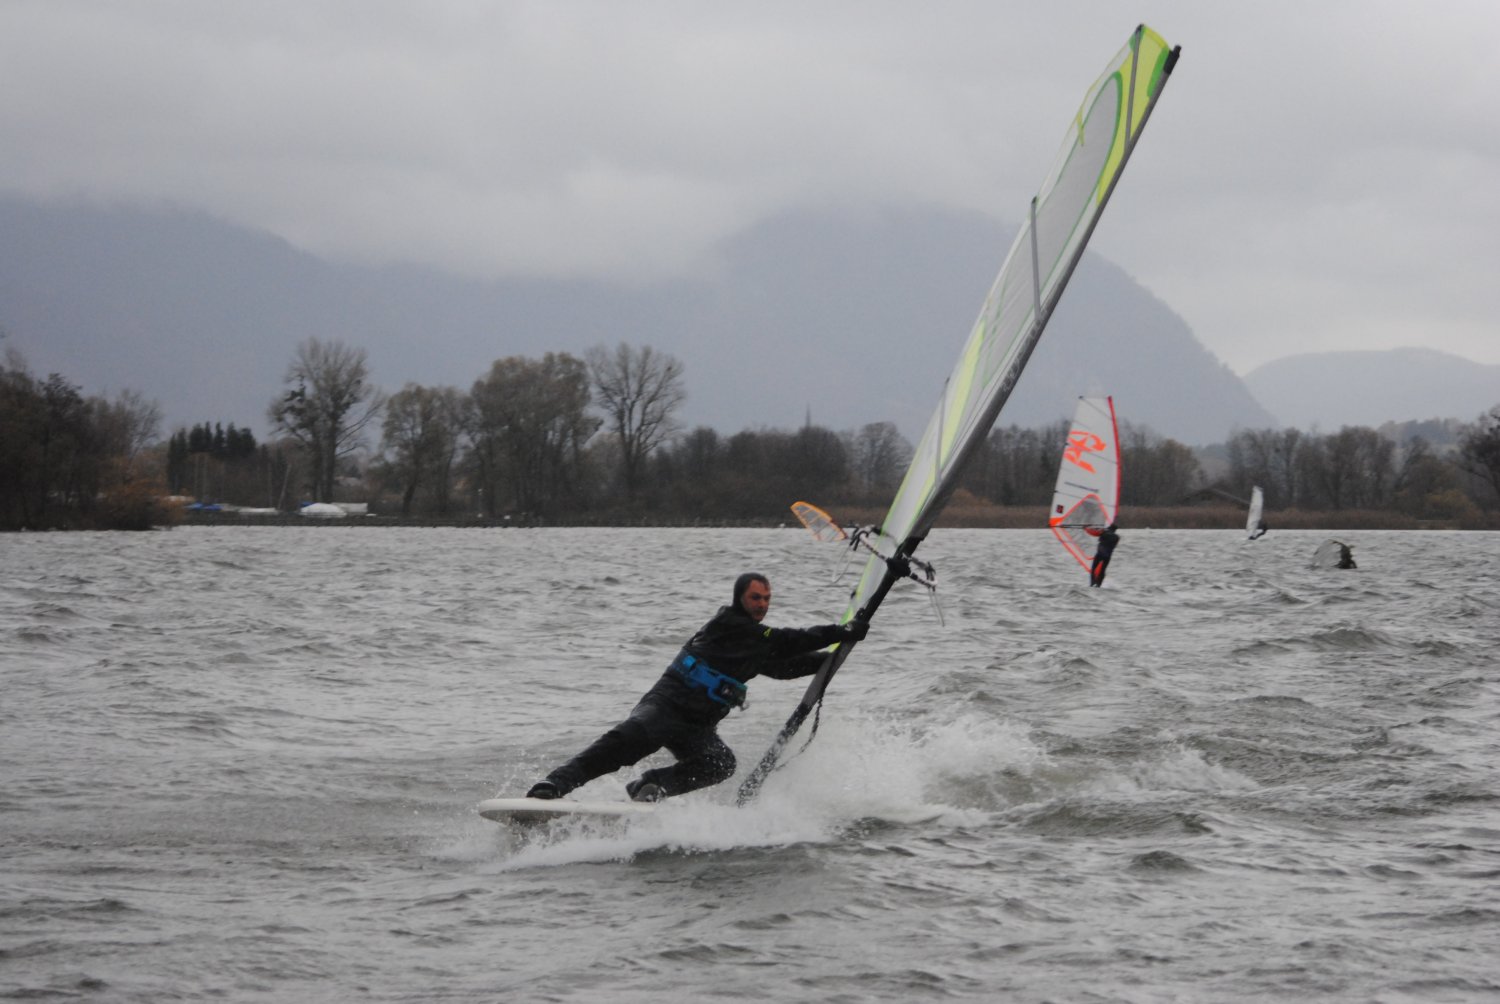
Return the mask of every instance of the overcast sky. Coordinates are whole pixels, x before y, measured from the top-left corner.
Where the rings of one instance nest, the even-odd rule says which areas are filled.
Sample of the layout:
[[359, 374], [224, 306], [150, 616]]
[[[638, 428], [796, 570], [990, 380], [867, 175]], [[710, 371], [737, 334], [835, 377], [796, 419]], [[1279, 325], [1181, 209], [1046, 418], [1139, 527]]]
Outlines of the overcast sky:
[[1179, 312], [1206, 346], [1239, 373], [1288, 353], [1421, 345], [1500, 364], [1500, 3], [1374, 0], [1062, 2], [619, 2], [488, 2], [448, 0], [0, 0], [0, 193], [37, 199], [197, 208], [335, 260], [420, 263], [473, 276], [546, 275], [645, 283], [714, 269], [720, 241], [787, 208], [938, 206], [971, 209], [1014, 223], [1041, 181], [1088, 86], [1140, 20], [1183, 48], [1183, 57], [1092, 244]]

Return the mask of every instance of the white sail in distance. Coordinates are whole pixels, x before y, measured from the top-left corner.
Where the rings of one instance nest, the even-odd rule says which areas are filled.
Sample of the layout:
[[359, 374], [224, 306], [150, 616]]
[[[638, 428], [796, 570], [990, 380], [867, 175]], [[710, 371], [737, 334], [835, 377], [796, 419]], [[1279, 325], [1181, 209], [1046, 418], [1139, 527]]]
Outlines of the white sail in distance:
[[1257, 538], [1263, 515], [1264, 499], [1263, 492], [1260, 486], [1253, 486], [1247, 517], [1246, 530], [1248, 539], [1253, 540]]

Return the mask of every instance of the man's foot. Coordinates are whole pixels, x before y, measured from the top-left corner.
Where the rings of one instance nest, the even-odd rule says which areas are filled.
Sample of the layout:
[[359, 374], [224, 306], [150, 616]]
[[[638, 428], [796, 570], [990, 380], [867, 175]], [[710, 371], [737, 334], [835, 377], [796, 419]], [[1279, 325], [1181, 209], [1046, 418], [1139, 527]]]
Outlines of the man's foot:
[[666, 797], [666, 793], [660, 785], [652, 782], [648, 782], [643, 779], [638, 779], [626, 784], [626, 791], [631, 800], [638, 802], [658, 802]]
[[548, 800], [560, 798], [563, 794], [556, 785], [549, 781], [544, 780], [533, 785], [524, 797]]

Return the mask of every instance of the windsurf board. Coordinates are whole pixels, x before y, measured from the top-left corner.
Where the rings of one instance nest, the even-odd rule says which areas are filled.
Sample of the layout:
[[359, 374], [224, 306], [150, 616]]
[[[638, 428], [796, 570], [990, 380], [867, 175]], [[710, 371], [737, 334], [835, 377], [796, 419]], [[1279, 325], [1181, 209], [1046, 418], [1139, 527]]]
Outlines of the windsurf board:
[[656, 807], [656, 803], [601, 801], [577, 801], [569, 799], [543, 799], [515, 797], [511, 798], [491, 798], [478, 803], [477, 810], [482, 817], [499, 822], [540, 822], [571, 817], [600, 818], [627, 817], [651, 813]]

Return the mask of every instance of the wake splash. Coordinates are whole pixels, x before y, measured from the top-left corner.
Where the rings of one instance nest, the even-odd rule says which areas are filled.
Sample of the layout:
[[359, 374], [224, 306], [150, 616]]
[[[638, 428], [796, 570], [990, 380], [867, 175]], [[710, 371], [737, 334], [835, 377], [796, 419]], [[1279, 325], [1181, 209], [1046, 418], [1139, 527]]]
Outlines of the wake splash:
[[875, 826], [903, 827], [936, 822], [949, 826], [982, 826], [1006, 800], [984, 795], [989, 781], [1015, 771], [1030, 773], [1044, 759], [1041, 751], [1017, 726], [974, 715], [926, 731], [890, 719], [844, 719], [824, 723], [809, 750], [791, 756], [773, 773], [756, 799], [742, 807], [733, 803], [738, 777], [713, 789], [670, 800], [650, 815], [604, 820], [579, 818], [526, 826], [499, 824], [499, 843], [493, 839], [497, 823], [468, 828], [458, 844], [445, 849], [444, 856], [479, 859], [500, 853], [485, 871], [500, 872], [588, 863], [621, 862], [660, 852], [694, 854], [839, 843], [851, 832]]
[[[876, 827], [979, 828], [1014, 825], [1067, 808], [1067, 814], [1116, 819], [1127, 804], [1150, 806], [1153, 814], [1188, 798], [1242, 793], [1259, 788], [1258, 783], [1167, 733], [1137, 737], [1128, 749], [1069, 745], [1049, 751], [1026, 723], [977, 711], [942, 722], [921, 723], [890, 715], [845, 713], [823, 723], [811, 747], [793, 752], [767, 781], [758, 797], [743, 807], [733, 804], [738, 778], [706, 791], [667, 801], [653, 814], [617, 819], [568, 819], [530, 826], [466, 820], [463, 835], [439, 855], [475, 861], [486, 874], [586, 864], [630, 862], [661, 853], [690, 855], [838, 844]], [[619, 776], [593, 782], [608, 787], [591, 797], [617, 797]]]
[[[585, 864], [631, 863], [662, 854], [698, 855], [838, 844], [877, 828], [937, 827], [944, 830], [1036, 825], [1038, 818], [1080, 832], [1117, 830], [1132, 804], [1154, 819], [1186, 798], [1237, 794], [1257, 789], [1258, 783], [1167, 733], [1141, 738], [1128, 750], [1069, 746], [1052, 751], [1041, 745], [1028, 724], [975, 711], [945, 722], [923, 724], [889, 715], [845, 714], [823, 723], [810, 748], [798, 747], [770, 777], [756, 799], [744, 806], [734, 805], [738, 777], [709, 790], [670, 800], [648, 815], [610, 819], [576, 818], [537, 824], [499, 824], [468, 817], [459, 835], [448, 833], [436, 856], [474, 862], [482, 874], [493, 874]], [[600, 791], [582, 797], [618, 798], [618, 775], [594, 781]], [[1066, 825], [1054, 818], [1059, 811], [1076, 825]]]

